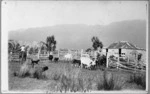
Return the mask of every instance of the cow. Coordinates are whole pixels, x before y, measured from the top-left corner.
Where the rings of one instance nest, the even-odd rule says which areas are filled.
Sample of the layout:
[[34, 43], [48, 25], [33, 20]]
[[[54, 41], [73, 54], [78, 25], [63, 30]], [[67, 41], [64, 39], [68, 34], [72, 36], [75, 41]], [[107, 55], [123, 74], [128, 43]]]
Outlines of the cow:
[[60, 57], [54, 57], [54, 62], [58, 62], [59, 58]]
[[96, 64], [96, 60], [97, 59], [93, 60], [88, 57], [81, 57], [81, 68], [83, 68], [83, 65], [87, 65], [85, 67], [90, 69], [91, 66], [95, 66]]
[[53, 59], [53, 55], [49, 55], [49, 57], [48, 57], [51, 62]]
[[36, 63], [37, 65], [40, 60], [38, 59], [39, 60], [35, 60], [31, 59], [31, 64], [33, 68]]
[[73, 59], [72, 64], [76, 66], [76, 65], [81, 66], [81, 60]]
[[69, 53], [64, 56], [64, 57], [66, 61], [72, 60], [73, 56], [72, 58], [72, 54], [69, 54]]

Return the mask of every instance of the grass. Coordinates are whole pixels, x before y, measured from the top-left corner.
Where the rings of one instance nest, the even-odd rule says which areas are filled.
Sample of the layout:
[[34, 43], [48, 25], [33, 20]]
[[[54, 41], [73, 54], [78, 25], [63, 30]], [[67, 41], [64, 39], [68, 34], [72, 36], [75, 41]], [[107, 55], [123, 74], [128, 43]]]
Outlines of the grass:
[[[121, 90], [123, 86], [124, 83], [122, 83], [120, 82], [118, 83], [118, 81], [117, 80], [119, 79], [116, 80], [115, 82], [115, 78], [114, 78], [114, 75], [112, 73], [108, 73], [108, 71], [105, 70], [103, 74], [103, 81], [102, 82], [99, 81], [97, 84], [97, 88], [98, 90]], [[117, 81], [117, 82], [116, 81]], [[120, 84], [121, 83], [121, 84]]]
[[[75, 68], [77, 67], [72, 67], [71, 64], [67, 63], [64, 63], [60, 61], [58, 63], [48, 62], [41, 62], [39, 66], [48, 66], [49, 69], [43, 73], [46, 75], [47, 79], [45, 80], [41, 80], [33, 78], [26, 77], [24, 78], [19, 78], [15, 76], [12, 75], [14, 71], [19, 71], [20, 67], [20, 64], [16, 62], [10, 62], [9, 65], [9, 89], [12, 90], [26, 90], [28, 91], [40, 89], [39, 90], [66, 92], [70, 91], [73, 92], [89, 92], [93, 90], [95, 91], [106, 90], [123, 90], [128, 88], [132, 83], [126, 82], [129, 81], [131, 73], [125, 72], [127, 71], [111, 70], [103, 71], [99, 70], [95, 70], [93, 71], [85, 69]], [[139, 85], [134, 86], [133, 84], [133, 88], [135, 89], [139, 89]]]
[[45, 74], [44, 73], [44, 68], [48, 68], [45, 66], [43, 66], [37, 65], [33, 67], [32, 66], [30, 61], [28, 60], [21, 65], [20, 66], [20, 70], [16, 71], [13, 72], [13, 75], [16, 76], [23, 78], [28, 77], [40, 79], [46, 79], [47, 78]]
[[146, 75], [142, 73], [133, 73], [135, 74], [131, 75], [128, 81], [130, 83], [134, 83], [142, 87], [143, 90], [147, 89], [146, 88]]

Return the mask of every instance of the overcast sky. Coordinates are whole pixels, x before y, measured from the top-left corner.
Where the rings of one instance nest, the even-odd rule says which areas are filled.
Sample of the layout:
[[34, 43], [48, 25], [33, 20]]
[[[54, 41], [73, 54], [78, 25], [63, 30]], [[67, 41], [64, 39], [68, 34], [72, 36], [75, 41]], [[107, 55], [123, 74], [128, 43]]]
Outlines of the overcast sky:
[[59, 24], [78, 24], [97, 25], [107, 25], [113, 22], [121, 21], [126, 20], [132, 20], [137, 19], [146, 20], [146, 6], [147, 2], [145, 1], [6, 1], [2, 2], [2, 28], [6, 31], [15, 30], [24, 28], [39, 27], [47, 26], [51, 26]]

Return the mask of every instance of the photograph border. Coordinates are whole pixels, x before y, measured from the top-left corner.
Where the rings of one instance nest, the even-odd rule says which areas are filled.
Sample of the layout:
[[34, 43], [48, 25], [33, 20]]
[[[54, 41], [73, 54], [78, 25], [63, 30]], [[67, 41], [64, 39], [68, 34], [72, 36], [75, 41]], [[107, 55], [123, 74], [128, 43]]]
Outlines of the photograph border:
[[[149, 17], [150, 12], [149, 11], [149, 7], [150, 3], [149, 0], [141, 0], [144, 1], [148, 1], [147, 12], [148, 13], [147, 15], [146, 34], [146, 55], [147, 63], [146, 63], [148, 67], [146, 69], [146, 90], [144, 91], [124, 91], [126, 92], [120, 91], [100, 91], [92, 92], [91, 93], [103, 93], [112, 94], [117, 94], [115, 93], [122, 94], [146, 94], [150, 93], [149, 87], [150, 85], [150, 81], [149, 83], [148, 78], [150, 78], [150, 64], [148, 62], [150, 61], [149, 54], [150, 54], [149, 47], [150, 42], [149, 39], [150, 34], [149, 33], [149, 26], [150, 22]], [[33, 93], [31, 94], [36, 93], [41, 93], [43, 94], [43, 92], [18, 92], [14, 91], [16, 92], [10, 91], [2, 91], [3, 84], [1, 83], [3, 83], [2, 80], [2, 79], [6, 78], [4, 77], [9, 75], [7, 74], [6, 74], [2, 76], [3, 73], [2, 72], [4, 68], [3, 68], [1, 64], [4, 62], [6, 62], [9, 60], [3, 60], [4, 56], [3, 58], [4, 52], [8, 51], [3, 49], [4, 48], [3, 46], [4, 44], [7, 45], [7, 41], [3, 40], [4, 34], [2, 27], [3, 26], [2, 23], [3, 19], [2, 18], [2, 9], [1, 12], [1, 16], [0, 21], [1, 19], [1, 23], [0, 30], [1, 28], [0, 37], [1, 39], [0, 44], [0, 57], [1, 55], [0, 59], [1, 61], [0, 65], [1, 69], [0, 71], [1, 79], [0, 77], [1, 82], [0, 80], [1, 88], [1, 93]], [[45, 1], [39, 0], [30, 0], [33, 1], [43, 1], [41, 2], [48, 1], [77, 1], [75, 0], [43, 0]], [[105, 0], [108, 1], [126, 1], [124, 0]], [[1, 1], [1, 10], [2, 8], [2, 2], [8, 1], [10, 0], [4, 0], [6, 1]], [[79, 1], [93, 1], [91, 0], [76, 0]], [[103, 0], [92, 0], [95, 1], [105, 1]], [[54, 92], [45, 92], [48, 94], [49, 94]], [[8, 68], [8, 63], [4, 66], [7, 66]], [[134, 0], [137, 1], [142, 1], [140, 0]], [[90, 92], [85, 92], [89, 94]], [[24, 0], [22, 1], [27, 1], [25, 0]], [[18, 1], [20, 0], [16, 0]], [[129, 1], [131, 0], [127, 0]], [[8, 56], [7, 54], [6, 56]], [[6, 35], [6, 32], [5, 33]]]

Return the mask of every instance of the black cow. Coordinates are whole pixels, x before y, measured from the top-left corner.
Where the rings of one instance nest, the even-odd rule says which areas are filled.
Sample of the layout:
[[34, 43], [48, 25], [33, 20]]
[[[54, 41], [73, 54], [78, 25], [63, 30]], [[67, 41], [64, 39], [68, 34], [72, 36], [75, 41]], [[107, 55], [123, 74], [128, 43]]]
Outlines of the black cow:
[[81, 64], [81, 60], [73, 59], [72, 64], [80, 66]]
[[48, 70], [48, 66], [45, 66], [42, 68], [43, 72], [47, 70]]
[[52, 61], [53, 59], [53, 55], [49, 55], [49, 60]]
[[54, 62], [58, 62], [59, 58], [60, 57], [54, 57]]
[[34, 66], [34, 64], [39, 64], [37, 63], [41, 60], [37, 59], [39, 60], [35, 60], [31, 59], [31, 64], [33, 68]]

